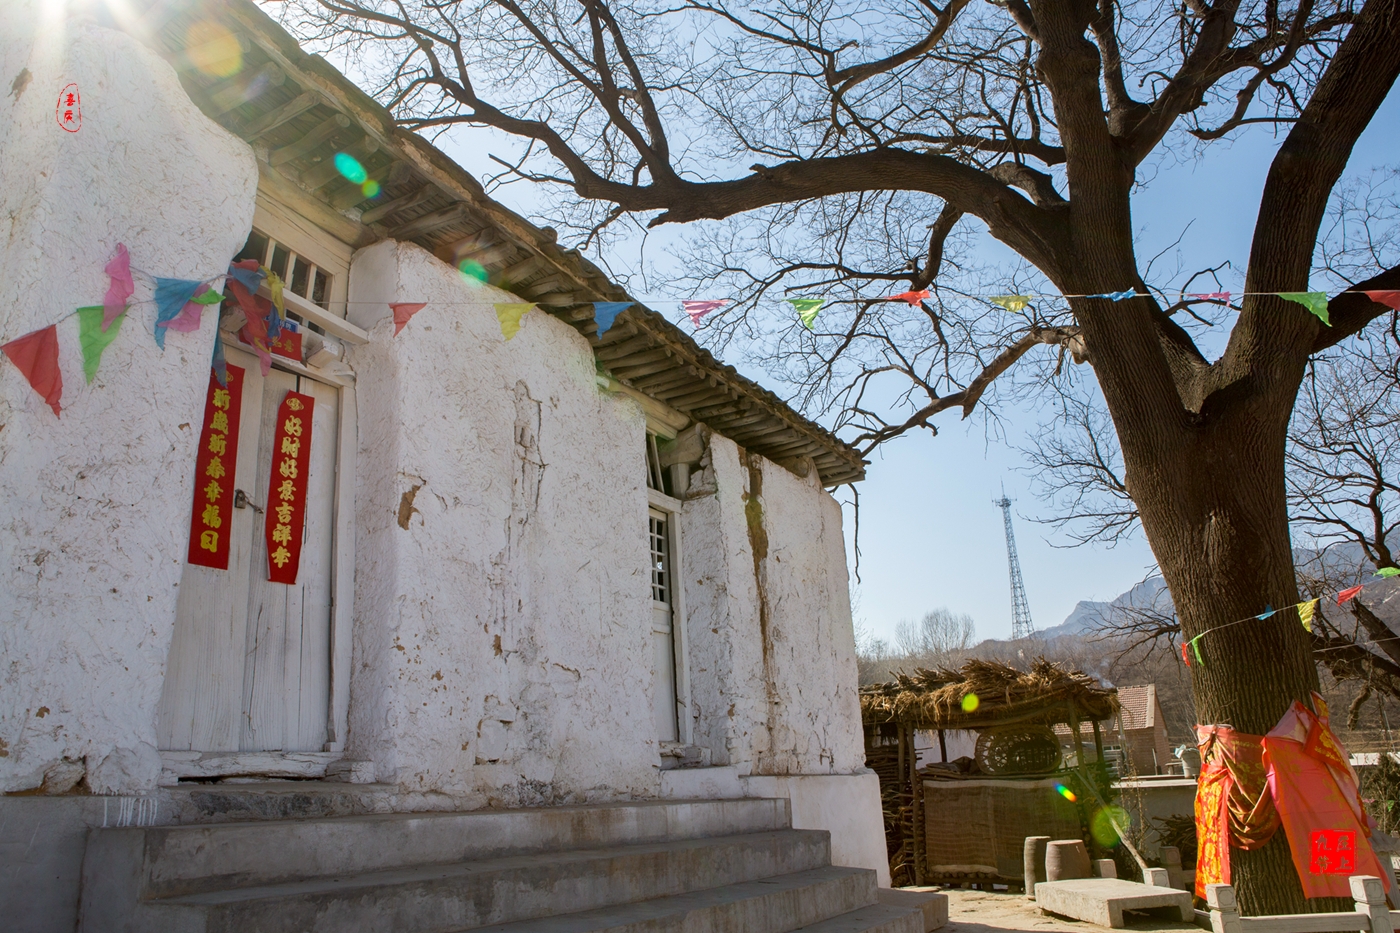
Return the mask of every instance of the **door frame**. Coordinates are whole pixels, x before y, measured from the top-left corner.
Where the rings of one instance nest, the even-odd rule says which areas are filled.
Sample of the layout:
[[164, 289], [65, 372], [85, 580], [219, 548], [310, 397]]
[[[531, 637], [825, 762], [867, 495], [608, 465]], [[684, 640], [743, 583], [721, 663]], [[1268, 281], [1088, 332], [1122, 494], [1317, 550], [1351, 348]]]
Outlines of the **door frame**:
[[[330, 373], [291, 359], [273, 355], [272, 365], [291, 373], [318, 381], [339, 390], [339, 419], [333, 511], [334, 540], [331, 565], [330, 676], [327, 716], [327, 739], [321, 752], [192, 752], [162, 750], [162, 784], [174, 784], [181, 778], [202, 778], [253, 774], [311, 778], [324, 776], [328, 765], [343, 757], [347, 737], [352, 666], [356, 523], [355, 518], [356, 460], [358, 446], [356, 389], [354, 373]], [[233, 332], [220, 330], [225, 344], [251, 354], [256, 352]]]
[[[688, 670], [688, 643], [684, 595], [684, 571], [682, 546], [683, 536], [682, 530], [683, 502], [649, 487], [647, 491], [649, 510], [653, 508], [668, 514], [668, 545], [671, 555], [671, 630], [677, 725], [677, 741], [665, 745], [692, 745], [693, 721]], [[648, 615], [648, 632], [651, 628], [650, 615]]]

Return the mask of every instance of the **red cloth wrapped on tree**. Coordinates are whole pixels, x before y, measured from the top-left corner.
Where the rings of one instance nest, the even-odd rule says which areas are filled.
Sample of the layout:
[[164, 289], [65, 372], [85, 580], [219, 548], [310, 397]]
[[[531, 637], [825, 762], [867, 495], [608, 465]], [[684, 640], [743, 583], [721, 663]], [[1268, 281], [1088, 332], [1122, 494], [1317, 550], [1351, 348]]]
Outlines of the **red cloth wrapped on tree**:
[[1366, 813], [1360, 797], [1357, 777], [1341, 744], [1329, 726], [1326, 706], [1320, 695], [1312, 695], [1317, 714], [1295, 701], [1276, 727], [1264, 737], [1264, 759], [1271, 794], [1287, 835], [1293, 860], [1306, 897], [1351, 897], [1348, 878], [1353, 875], [1372, 875], [1384, 879], [1391, 904], [1397, 903], [1393, 874], [1388, 865], [1383, 865], [1369, 841], [1374, 825]]
[[1259, 848], [1270, 840], [1281, 824], [1270, 795], [1263, 757], [1263, 737], [1239, 732], [1229, 727], [1216, 725], [1202, 726], [1196, 728], [1202, 764], [1195, 804], [1195, 817], [1198, 841], [1198, 856], [1195, 884], [1195, 894], [1203, 899], [1206, 883], [1231, 883], [1229, 851], [1231, 847], [1247, 850]]

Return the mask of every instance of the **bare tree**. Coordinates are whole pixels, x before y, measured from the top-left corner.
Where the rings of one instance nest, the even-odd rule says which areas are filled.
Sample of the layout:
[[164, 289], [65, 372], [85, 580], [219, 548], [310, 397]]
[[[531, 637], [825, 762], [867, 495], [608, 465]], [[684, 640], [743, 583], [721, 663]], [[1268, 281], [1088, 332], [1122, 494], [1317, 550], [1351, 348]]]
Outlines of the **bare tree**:
[[916, 623], [909, 620], [901, 620], [895, 627], [895, 644], [905, 664], [911, 667], [933, 668], [938, 667], [955, 667], [975, 644], [975, 623], [971, 616], [952, 612], [944, 607], [928, 612]]
[[[1329, 325], [1272, 292], [1306, 292], [1324, 212], [1355, 144], [1400, 74], [1400, 0], [1213, 0], [997, 0], [750, 1], [735, 7], [722, 0], [318, 0], [305, 0], [304, 36], [357, 52], [404, 126], [426, 130], [458, 124], [487, 125], [529, 141], [512, 171], [571, 190], [587, 236], [639, 214], [649, 226], [744, 217], [747, 223], [705, 227], [718, 249], [699, 278], [744, 290], [727, 331], [763, 341], [758, 301], [779, 288], [846, 301], [814, 335], [793, 332], [779, 362], [805, 388], [798, 400], [839, 410], [838, 425], [864, 450], [924, 427], [950, 408], [968, 415], [1013, 364], [1056, 365], [1064, 355], [1089, 362], [1120, 442], [1124, 480], [1189, 635], [1299, 599], [1289, 540], [1284, 461], [1289, 416], [1309, 362], [1387, 311], [1360, 290], [1400, 287], [1400, 265], [1374, 265], [1328, 303]], [[1180, 283], [1149, 282], [1135, 249], [1132, 205], [1140, 170], [1166, 147], [1208, 146], [1258, 122], [1284, 134], [1262, 191], [1240, 308], [1221, 357], [1210, 361], [1197, 345]], [[1302, 628], [1235, 626], [1212, 639], [1210, 663], [1193, 680], [1198, 717], [1261, 733], [1319, 681]], [[983, 227], [1025, 261], [1015, 280], [1063, 295], [1013, 316], [968, 297], [977, 274], [944, 249]], [[1288, 913], [1305, 905], [1283, 840], [1232, 859], [1242, 907], [1249, 913]], [[876, 298], [902, 287], [936, 293], [906, 306]], [[876, 402], [889, 380], [903, 383], [894, 408]]]

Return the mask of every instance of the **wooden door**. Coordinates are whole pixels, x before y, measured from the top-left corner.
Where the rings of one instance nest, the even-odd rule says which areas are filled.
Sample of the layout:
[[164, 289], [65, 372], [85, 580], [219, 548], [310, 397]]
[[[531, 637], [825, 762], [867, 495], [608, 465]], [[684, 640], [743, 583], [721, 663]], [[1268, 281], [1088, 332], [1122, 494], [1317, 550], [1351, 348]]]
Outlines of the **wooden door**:
[[[332, 557], [339, 420], [339, 389], [275, 367], [262, 378], [256, 356], [228, 347], [228, 363], [245, 369], [235, 488], [244, 494], [230, 515], [230, 559], [227, 571], [186, 564], [182, 575], [175, 628], [159, 712], [158, 735], [162, 749], [186, 751], [322, 751], [328, 732], [330, 678]], [[265, 529], [277, 411], [290, 390], [314, 397], [302, 555], [295, 585], [269, 582]]]
[[655, 674], [655, 723], [659, 740], [665, 742], [678, 741], [674, 639], [673, 634], [673, 560], [671, 544], [671, 514], [654, 508], [649, 510], [649, 532], [651, 559], [653, 661]]

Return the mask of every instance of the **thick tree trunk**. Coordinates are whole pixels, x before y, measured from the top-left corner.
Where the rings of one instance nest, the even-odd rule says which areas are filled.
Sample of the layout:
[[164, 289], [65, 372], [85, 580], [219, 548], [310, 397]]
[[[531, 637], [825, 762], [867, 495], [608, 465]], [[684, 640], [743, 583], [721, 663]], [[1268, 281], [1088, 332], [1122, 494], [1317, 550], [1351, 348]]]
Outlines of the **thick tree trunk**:
[[[1202, 660], [1191, 672], [1198, 722], [1229, 725], [1249, 734], [1263, 734], [1273, 727], [1294, 700], [1306, 700], [1319, 684], [1307, 634], [1292, 611], [1256, 620], [1266, 609], [1290, 606], [1298, 602], [1286, 509], [1283, 450], [1289, 413], [1288, 393], [1275, 391], [1233, 406], [1226, 412], [1184, 420], [1166, 411], [1149, 423], [1138, 423], [1143, 414], [1140, 404], [1119, 404], [1114, 414], [1125, 457], [1128, 487], [1139, 509], [1146, 534], [1173, 596], [1185, 639], [1206, 633], [1198, 643]], [[1254, 852], [1231, 850], [1232, 873], [1243, 912], [1254, 915], [1336, 908], [1305, 901], [1282, 831], [1268, 845]]]

